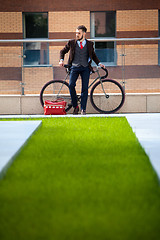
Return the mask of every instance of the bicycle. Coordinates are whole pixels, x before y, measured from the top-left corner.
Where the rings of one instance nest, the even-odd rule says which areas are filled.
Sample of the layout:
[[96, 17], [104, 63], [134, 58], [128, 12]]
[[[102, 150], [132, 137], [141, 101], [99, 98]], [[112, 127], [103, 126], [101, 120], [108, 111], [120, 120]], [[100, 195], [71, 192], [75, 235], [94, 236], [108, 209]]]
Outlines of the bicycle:
[[[110, 79], [106, 79], [108, 75], [108, 73], [107, 69], [103, 68], [102, 68], [105, 72], [105, 76], [100, 76], [100, 75], [98, 68], [98, 66], [96, 71], [98, 75], [91, 83], [87, 89], [91, 88], [90, 95], [90, 100], [93, 107], [95, 109], [100, 113], [107, 114], [113, 113], [117, 111], [123, 106], [125, 99], [125, 93], [123, 88], [120, 83], [115, 80]], [[46, 83], [43, 87], [40, 93], [40, 101], [43, 108], [45, 100], [57, 100], [58, 98], [62, 98], [67, 102], [65, 111], [67, 112], [72, 108], [72, 104], [69, 89], [69, 85], [67, 81], [66, 81], [70, 73], [70, 66], [68, 65], [63, 65], [66, 69], [67, 74], [64, 80], [52, 80]], [[78, 104], [80, 104], [81, 100], [81, 96], [77, 94]]]

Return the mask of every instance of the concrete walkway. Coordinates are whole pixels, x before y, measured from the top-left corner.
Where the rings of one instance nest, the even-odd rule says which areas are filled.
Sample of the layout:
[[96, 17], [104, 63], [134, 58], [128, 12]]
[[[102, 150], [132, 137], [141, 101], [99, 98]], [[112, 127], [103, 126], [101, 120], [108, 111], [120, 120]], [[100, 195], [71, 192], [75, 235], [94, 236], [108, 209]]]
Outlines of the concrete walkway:
[[140, 143], [149, 157], [152, 165], [157, 174], [160, 180], [160, 114], [144, 114], [138, 115], [140, 114], [134, 114], [136, 115], [131, 115], [127, 116], [127, 119], [132, 128], [136, 135]]
[[25, 143], [27, 140], [40, 125], [42, 121], [0, 121], [0, 177], [2, 177], [6, 170], [10, 165], [12, 162], [14, 157]]
[[[145, 150], [149, 157], [152, 165], [156, 172], [160, 180], [160, 113], [156, 113], [154, 114], [112, 114], [108, 115], [100, 114], [89, 114], [84, 116], [78, 115], [71, 115], [55, 116], [33, 115], [0, 115], [0, 119], [5, 118], [5, 119], [14, 118], [30, 119], [31, 118], [40, 118], [75, 117], [75, 118], [84, 117], [126, 117], [128, 121], [136, 135], [140, 143]], [[27, 140], [33, 130], [40, 125], [40, 121], [23, 121], [19, 121], [20, 124], [15, 129], [16, 122], [6, 122], [0, 121], [0, 152], [2, 151], [8, 155], [9, 149], [12, 149], [12, 144], [17, 145], [17, 150], [12, 152], [7, 158], [11, 160], [13, 156], [24, 143], [26, 138]], [[18, 139], [22, 138], [19, 135], [22, 130], [20, 130], [20, 126], [26, 128], [26, 135], [28, 131], [25, 124], [30, 122], [35, 123], [35, 128], [30, 131], [23, 139], [22, 144], [18, 143]], [[2, 154], [0, 154], [0, 173], [4, 166], [4, 162], [2, 165], [2, 157], [1, 159]], [[15, 130], [12, 136], [11, 134], [11, 130], [9, 129], [9, 127]], [[16, 133], [18, 134], [15, 141], [13, 137]]]

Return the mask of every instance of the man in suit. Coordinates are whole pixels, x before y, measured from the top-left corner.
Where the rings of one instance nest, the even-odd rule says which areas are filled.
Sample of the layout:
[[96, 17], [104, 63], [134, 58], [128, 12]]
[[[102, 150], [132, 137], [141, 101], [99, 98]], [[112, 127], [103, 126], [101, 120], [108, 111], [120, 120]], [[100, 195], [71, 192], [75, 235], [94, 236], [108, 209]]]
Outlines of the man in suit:
[[105, 68], [105, 66], [101, 64], [95, 53], [93, 45], [93, 42], [87, 40], [86, 37], [87, 28], [83, 25], [81, 25], [77, 27], [76, 32], [76, 39], [70, 40], [60, 52], [60, 59], [59, 64], [61, 67], [64, 66], [64, 58], [65, 54], [69, 52], [69, 56], [68, 63], [71, 67], [70, 77], [69, 84], [70, 93], [74, 110], [72, 114], [78, 114], [79, 110], [78, 104], [77, 101], [77, 96], [75, 88], [78, 77], [80, 74], [82, 81], [81, 102], [81, 114], [84, 115], [86, 114], [86, 108], [88, 96], [88, 88], [90, 73], [91, 71], [94, 72], [92, 66], [91, 68], [91, 64], [92, 60], [98, 65]]

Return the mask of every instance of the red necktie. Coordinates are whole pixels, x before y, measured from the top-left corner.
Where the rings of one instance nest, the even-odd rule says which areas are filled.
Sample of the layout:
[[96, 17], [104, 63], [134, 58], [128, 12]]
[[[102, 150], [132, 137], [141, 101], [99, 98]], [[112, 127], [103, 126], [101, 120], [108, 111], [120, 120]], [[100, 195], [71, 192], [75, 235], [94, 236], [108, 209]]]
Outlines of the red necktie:
[[83, 49], [83, 46], [81, 41], [80, 44], [80, 48]]

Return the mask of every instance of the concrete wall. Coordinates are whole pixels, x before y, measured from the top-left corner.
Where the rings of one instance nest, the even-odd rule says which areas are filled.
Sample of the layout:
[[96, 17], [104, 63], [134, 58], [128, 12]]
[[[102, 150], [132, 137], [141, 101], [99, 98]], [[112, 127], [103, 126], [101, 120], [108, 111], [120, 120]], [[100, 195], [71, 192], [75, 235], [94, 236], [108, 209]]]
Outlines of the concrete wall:
[[[43, 109], [40, 104], [39, 97], [39, 95], [27, 95], [23, 96], [17, 95], [0, 95], [0, 114], [43, 114]], [[125, 102], [123, 106], [119, 112], [122, 113], [147, 113], [160, 112], [160, 93], [156, 94], [136, 94], [132, 93], [134, 94], [126, 94], [126, 97]], [[97, 113], [93, 108], [91, 105], [90, 100], [88, 100], [87, 113]], [[70, 111], [72, 114], [72, 109]]]

